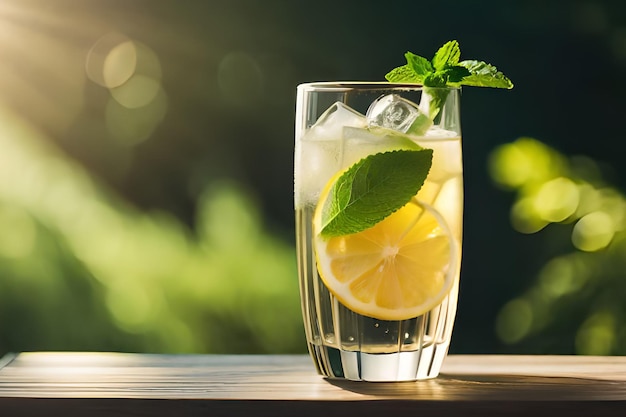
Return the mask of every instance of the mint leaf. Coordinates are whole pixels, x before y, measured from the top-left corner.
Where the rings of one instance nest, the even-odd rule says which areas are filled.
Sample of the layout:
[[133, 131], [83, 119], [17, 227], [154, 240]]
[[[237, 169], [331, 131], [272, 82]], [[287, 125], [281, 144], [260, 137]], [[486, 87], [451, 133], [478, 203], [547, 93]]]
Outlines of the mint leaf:
[[423, 184], [432, 164], [432, 150], [427, 149], [419, 150], [398, 150], [370, 155], [354, 164], [340, 176], [332, 187], [322, 209], [321, 218], [322, 226], [320, 234], [324, 237], [340, 236], [360, 232], [373, 226], [409, 202], [417, 193]]
[[443, 71], [437, 71], [427, 75], [424, 79], [424, 86], [431, 87], [442, 88], [446, 87], [448, 79], [447, 74]]
[[467, 77], [471, 75], [471, 73], [468, 68], [458, 65], [457, 66], [453, 66], [445, 70], [448, 78], [448, 83], [459, 83]]
[[385, 77], [389, 82], [398, 83], [410, 83], [421, 84], [423, 81], [423, 76], [418, 74], [408, 65], [403, 65], [405, 66], [398, 67], [389, 72]]
[[414, 54], [410, 52], [406, 52], [405, 56], [408, 65], [417, 75], [421, 76], [425, 76], [433, 71], [433, 67], [430, 61], [423, 57]]
[[462, 85], [498, 88], [504, 88], [509, 89], [513, 88], [513, 83], [501, 72], [494, 66], [481, 61], [473, 60], [468, 60], [459, 62], [459, 66], [466, 68], [471, 73], [458, 82]]
[[451, 66], [455, 66], [459, 62], [460, 56], [460, 48], [458, 43], [455, 39], [444, 44], [436, 53], [432, 60], [433, 67], [437, 70], [443, 70]]

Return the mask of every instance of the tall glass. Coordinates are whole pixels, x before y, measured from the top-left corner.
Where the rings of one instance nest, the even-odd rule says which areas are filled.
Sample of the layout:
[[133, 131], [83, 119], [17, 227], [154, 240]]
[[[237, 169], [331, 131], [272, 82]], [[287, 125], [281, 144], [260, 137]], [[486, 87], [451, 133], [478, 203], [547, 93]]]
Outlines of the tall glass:
[[[448, 352], [456, 310], [461, 256], [463, 191], [460, 116], [459, 111], [460, 88], [424, 90], [421, 86], [382, 83], [330, 82], [301, 84], [297, 89], [295, 136], [295, 204], [297, 252], [302, 311], [309, 352], [319, 373], [326, 377], [362, 381], [411, 381], [436, 377]], [[424, 276], [419, 279], [418, 291], [429, 287], [430, 276], [443, 286], [433, 306], [417, 315], [395, 318], [393, 308], [377, 319], [378, 314], [369, 314], [368, 307], [357, 312], [342, 302], [346, 297], [328, 287], [324, 275], [337, 273], [339, 283], [346, 272], [329, 260], [326, 251], [333, 245], [349, 253], [350, 247], [345, 243], [329, 244], [320, 239], [315, 223], [322, 200], [329, 199], [329, 188], [341, 173], [369, 155], [392, 151], [405, 146], [407, 138], [422, 148], [432, 149], [432, 165], [424, 183], [410, 204], [434, 225], [423, 239], [429, 240], [435, 235], [441, 244], [426, 246], [422, 257], [418, 244], [411, 254], [426, 265]], [[392, 246], [381, 249], [381, 256], [388, 260], [401, 254], [402, 249]], [[388, 97], [394, 97], [390, 106], [380, 111]], [[401, 293], [411, 293], [413, 289], [404, 287]]]

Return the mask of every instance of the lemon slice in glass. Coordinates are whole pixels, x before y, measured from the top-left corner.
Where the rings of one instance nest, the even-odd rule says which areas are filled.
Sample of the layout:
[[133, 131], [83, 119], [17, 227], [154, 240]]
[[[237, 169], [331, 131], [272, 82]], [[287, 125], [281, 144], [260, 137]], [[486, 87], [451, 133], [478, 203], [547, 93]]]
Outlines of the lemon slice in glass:
[[326, 187], [325, 193], [321, 197], [313, 219], [314, 245], [319, 275], [332, 294], [349, 309], [359, 314], [383, 320], [402, 320], [420, 316], [440, 304], [452, 287], [456, 270], [456, 244], [443, 218], [435, 209], [415, 199], [374, 226], [361, 232], [337, 237], [324, 238], [320, 235], [322, 207], [330, 187]]

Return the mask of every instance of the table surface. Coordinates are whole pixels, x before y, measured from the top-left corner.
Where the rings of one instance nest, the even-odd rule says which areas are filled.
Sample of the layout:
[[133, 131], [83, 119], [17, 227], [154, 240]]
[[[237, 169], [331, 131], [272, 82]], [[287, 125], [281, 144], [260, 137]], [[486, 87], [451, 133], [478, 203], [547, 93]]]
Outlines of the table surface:
[[187, 415], [238, 415], [252, 411], [255, 416], [376, 415], [390, 412], [442, 412], [446, 415], [527, 415], [532, 412], [563, 411], [571, 415], [626, 416], [626, 357], [474, 355], [449, 355], [439, 378], [425, 381], [394, 383], [373, 383], [328, 380], [317, 375], [307, 355], [175, 355], [108, 353], [70, 353], [36, 352], [4, 356], [0, 362], [0, 414], [13, 416], [38, 414], [74, 416], [135, 415], [170, 415], [183, 412]]

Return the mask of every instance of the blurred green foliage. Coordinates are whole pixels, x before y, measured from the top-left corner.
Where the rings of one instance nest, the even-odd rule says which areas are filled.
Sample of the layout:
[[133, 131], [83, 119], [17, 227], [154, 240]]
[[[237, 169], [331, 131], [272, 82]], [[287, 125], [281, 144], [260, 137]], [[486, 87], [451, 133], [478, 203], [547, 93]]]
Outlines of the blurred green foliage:
[[47, 350], [106, 350], [176, 352], [305, 352], [301, 323], [294, 249], [268, 234], [257, 210], [257, 204], [241, 186], [233, 182], [216, 182], [207, 187], [200, 199], [194, 232], [164, 212], [143, 213], [130, 206], [47, 143], [42, 136], [6, 111], [0, 113], [0, 263], [0, 351]]
[[626, 305], [624, 301], [626, 289], [626, 196], [605, 181], [600, 165], [586, 157], [567, 157], [541, 142], [531, 138], [520, 138], [514, 142], [502, 145], [493, 151], [490, 160], [490, 174], [497, 184], [516, 193], [511, 213], [511, 221], [514, 228], [522, 233], [543, 235], [543, 245], [537, 247], [536, 256], [543, 250], [548, 252], [548, 261], [537, 271], [535, 279], [523, 293], [508, 302], [501, 308], [495, 323], [497, 334], [502, 341], [525, 351], [571, 352], [596, 355], [626, 354]]
[[[602, 179], [593, 160], [563, 156], [577, 153], [615, 166], [613, 185], [624, 188], [622, 115], [625, 110], [626, 83], [619, 83], [626, 66], [626, 3], [607, 0], [553, 2], [541, 0], [404, 2], [401, 12], [381, 18], [381, 2], [362, 0], [295, 2], [280, 0], [135, 0], [131, 2], [94, 0], [4, 0], [0, 9], [0, 102], [7, 108], [0, 111], [0, 351], [55, 349], [190, 352], [305, 352], [299, 307], [293, 240], [293, 138], [295, 87], [300, 82], [323, 80], [382, 80], [385, 73], [402, 62], [405, 51], [432, 51], [448, 39], [458, 39], [468, 60], [478, 56], [495, 64], [515, 82], [514, 90], [465, 89], [463, 97], [465, 216], [461, 295], [451, 351], [455, 353], [534, 352], [623, 352], [623, 312], [620, 306], [623, 235], [616, 216], [624, 196]], [[556, 144], [563, 154], [529, 139], [499, 148], [493, 159], [501, 162], [497, 181], [513, 194], [494, 188], [485, 167], [490, 150], [524, 133]], [[513, 195], [512, 224], [507, 217]]]

